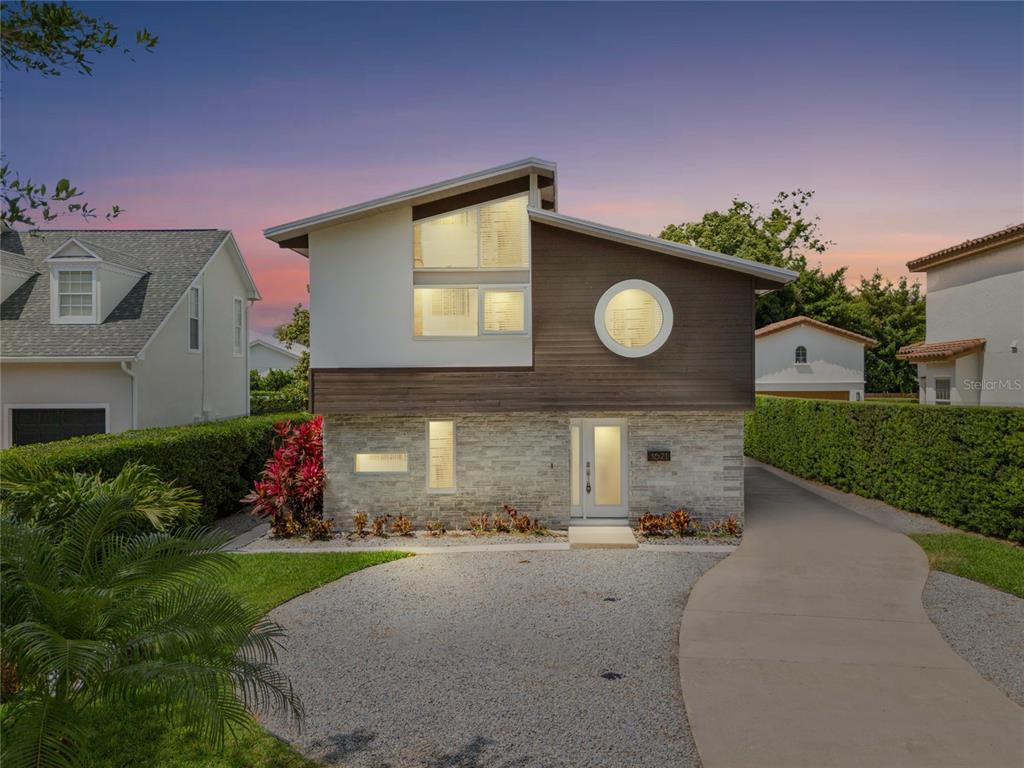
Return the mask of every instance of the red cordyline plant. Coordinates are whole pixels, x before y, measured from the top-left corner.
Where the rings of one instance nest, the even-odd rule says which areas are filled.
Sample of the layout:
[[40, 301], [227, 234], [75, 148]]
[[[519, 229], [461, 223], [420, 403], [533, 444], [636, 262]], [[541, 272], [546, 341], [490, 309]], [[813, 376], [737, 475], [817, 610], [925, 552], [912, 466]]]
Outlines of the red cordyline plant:
[[318, 416], [309, 421], [296, 425], [288, 421], [274, 425], [278, 444], [251, 492], [241, 502], [251, 505], [251, 513], [258, 516], [270, 516], [273, 533], [280, 536], [291, 536], [304, 532], [313, 537], [329, 535], [330, 527], [323, 522], [323, 493], [325, 478], [322, 441], [322, 417]]

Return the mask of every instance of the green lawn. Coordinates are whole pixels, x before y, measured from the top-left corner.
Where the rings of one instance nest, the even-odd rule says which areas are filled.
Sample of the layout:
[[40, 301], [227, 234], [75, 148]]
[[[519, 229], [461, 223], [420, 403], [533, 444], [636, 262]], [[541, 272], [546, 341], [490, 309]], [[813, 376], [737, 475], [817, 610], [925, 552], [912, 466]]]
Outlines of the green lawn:
[[1024, 548], [1002, 541], [964, 533], [943, 534], [912, 534], [911, 537], [926, 551], [932, 569], [950, 573], [988, 585], [992, 587], [1024, 598]]
[[[224, 750], [217, 751], [191, 737], [183, 731], [166, 725], [155, 714], [124, 709], [97, 711], [92, 719], [94, 735], [89, 744], [90, 766], [102, 768], [313, 768], [318, 764], [303, 757], [262, 729], [228, 739]], [[382, 551], [369, 553], [270, 553], [232, 556], [240, 566], [228, 580], [229, 589], [244, 600], [265, 611], [292, 598], [366, 567], [405, 557], [408, 553]]]

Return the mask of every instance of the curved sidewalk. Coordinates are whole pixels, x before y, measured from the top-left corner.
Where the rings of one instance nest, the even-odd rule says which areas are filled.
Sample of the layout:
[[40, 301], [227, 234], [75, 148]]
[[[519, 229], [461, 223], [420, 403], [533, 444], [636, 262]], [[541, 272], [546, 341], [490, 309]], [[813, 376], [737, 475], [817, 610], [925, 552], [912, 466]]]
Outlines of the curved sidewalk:
[[929, 571], [926, 556], [913, 541], [761, 468], [747, 468], [747, 525], [740, 549], [701, 578], [684, 610], [680, 634], [680, 672], [687, 713], [704, 768], [826, 768], [831, 766], [1020, 768], [1024, 763], [1024, 711], [983, 678], [946, 644], [925, 613], [920, 596]]

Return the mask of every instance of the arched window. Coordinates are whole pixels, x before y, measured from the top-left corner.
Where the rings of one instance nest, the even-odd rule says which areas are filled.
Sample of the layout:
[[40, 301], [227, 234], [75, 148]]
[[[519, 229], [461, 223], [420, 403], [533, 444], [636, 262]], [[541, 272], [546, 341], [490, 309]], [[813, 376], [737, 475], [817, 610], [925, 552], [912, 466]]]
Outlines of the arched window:
[[807, 352], [806, 347], [802, 346], [798, 346], [795, 350], [795, 363], [800, 364], [807, 364]]

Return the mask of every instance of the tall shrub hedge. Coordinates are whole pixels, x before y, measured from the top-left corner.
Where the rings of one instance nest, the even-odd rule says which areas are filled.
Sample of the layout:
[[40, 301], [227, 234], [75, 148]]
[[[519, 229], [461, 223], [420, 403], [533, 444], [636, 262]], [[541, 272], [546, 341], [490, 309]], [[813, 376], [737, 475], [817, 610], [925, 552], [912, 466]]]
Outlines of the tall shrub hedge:
[[24, 463], [42, 467], [46, 471], [73, 471], [97, 473], [105, 477], [115, 476], [126, 463], [134, 461], [153, 467], [162, 478], [187, 485], [198, 491], [202, 498], [202, 518], [205, 523], [239, 510], [239, 500], [248, 492], [272, 451], [275, 423], [287, 420], [302, 422], [312, 417], [305, 413], [268, 414], [186, 426], [137, 430], [109, 435], [98, 435], [0, 450], [0, 473], [8, 471], [18, 464]]
[[755, 409], [745, 420], [745, 453], [791, 473], [934, 518], [957, 527], [1024, 543], [1024, 411], [1018, 409], [950, 407], [825, 401], [775, 397], [758, 397]]

